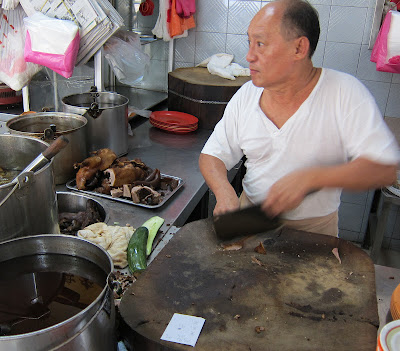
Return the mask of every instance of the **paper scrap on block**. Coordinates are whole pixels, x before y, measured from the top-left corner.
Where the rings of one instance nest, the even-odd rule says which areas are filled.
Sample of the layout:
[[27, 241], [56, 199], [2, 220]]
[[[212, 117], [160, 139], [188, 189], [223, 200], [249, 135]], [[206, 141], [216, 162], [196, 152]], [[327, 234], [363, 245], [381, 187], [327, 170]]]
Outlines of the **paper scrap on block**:
[[161, 340], [169, 341], [192, 346], [194, 347], [196, 343], [202, 328], [204, 324], [205, 320], [204, 318], [174, 313], [174, 314], [164, 332], [162, 336], [161, 335]]

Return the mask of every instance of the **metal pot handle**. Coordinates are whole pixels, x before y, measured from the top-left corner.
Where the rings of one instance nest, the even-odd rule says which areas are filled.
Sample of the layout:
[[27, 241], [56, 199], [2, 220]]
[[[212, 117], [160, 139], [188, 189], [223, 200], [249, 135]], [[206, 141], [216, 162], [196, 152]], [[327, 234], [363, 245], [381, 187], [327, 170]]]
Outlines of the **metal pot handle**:
[[122, 288], [120, 283], [117, 279], [114, 273], [112, 272], [110, 272], [107, 277], [107, 284], [109, 288], [113, 291], [117, 292], [118, 293]]
[[6, 202], [11, 195], [15, 192], [17, 188], [21, 188], [27, 185], [31, 180], [34, 176], [34, 172], [30, 171], [31, 172], [25, 172], [18, 175], [13, 181], [13, 184], [15, 181], [15, 184], [11, 190], [3, 199], [0, 203], [0, 207]]

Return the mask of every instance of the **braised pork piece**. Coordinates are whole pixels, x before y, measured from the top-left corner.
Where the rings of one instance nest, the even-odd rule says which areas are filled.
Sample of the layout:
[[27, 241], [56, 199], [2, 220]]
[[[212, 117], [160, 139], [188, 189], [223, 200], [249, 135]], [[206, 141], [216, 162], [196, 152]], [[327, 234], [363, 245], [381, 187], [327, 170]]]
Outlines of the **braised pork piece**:
[[160, 203], [166, 192], [174, 190], [179, 184], [176, 180], [168, 178], [163, 178], [159, 169], [152, 169], [139, 159], [130, 160], [126, 157], [122, 157], [118, 158], [112, 150], [108, 149], [101, 149], [92, 153], [92, 156], [73, 166], [77, 169], [76, 178], [76, 185], [79, 190], [88, 190], [97, 192], [115, 197], [120, 197], [130, 199], [135, 203], [140, 203], [148, 205], [156, 205]]

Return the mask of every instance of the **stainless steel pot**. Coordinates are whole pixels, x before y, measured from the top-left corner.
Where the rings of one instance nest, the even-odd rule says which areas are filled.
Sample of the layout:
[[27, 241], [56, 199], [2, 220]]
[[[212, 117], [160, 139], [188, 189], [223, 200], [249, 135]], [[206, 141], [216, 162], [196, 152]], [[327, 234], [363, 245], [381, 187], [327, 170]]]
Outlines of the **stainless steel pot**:
[[112, 278], [113, 265], [111, 257], [102, 248], [83, 239], [74, 236], [50, 234], [46, 235], [32, 236], [11, 240], [0, 244], [0, 276], [3, 280], [4, 269], [11, 260], [26, 259], [34, 260], [32, 265], [25, 268], [24, 273], [32, 271], [37, 272], [64, 272], [77, 275], [95, 281], [103, 287], [100, 294], [85, 308], [73, 316], [59, 323], [47, 328], [23, 334], [0, 337], [0, 350], [14, 351], [25, 350], [35, 351], [40, 350], [86, 350], [107, 351], [116, 350], [117, 346], [115, 327], [115, 309], [112, 288]]
[[[19, 184], [15, 185], [10, 182], [0, 186], [0, 228], [0, 242], [18, 237], [37, 234], [54, 233], [59, 233], [57, 203], [52, 165], [52, 161], [34, 173], [29, 173], [24, 177], [24, 181]], [[6, 170], [10, 170], [21, 171], [42, 152], [48, 147], [48, 144], [33, 137], [25, 137], [18, 135], [1, 134], [0, 137], [0, 167]]]
[[41, 113], [34, 113], [15, 117], [7, 121], [6, 125], [12, 134], [35, 137], [44, 141], [50, 144], [60, 135], [64, 135], [69, 141], [68, 145], [58, 154], [54, 158], [53, 164], [55, 180], [55, 184], [64, 184], [69, 180], [74, 178], [76, 172], [73, 167], [74, 163], [80, 162], [88, 156], [86, 145], [86, 128], [87, 122], [86, 118], [80, 115], [76, 114], [60, 112], [43, 112]]
[[88, 93], [71, 95], [67, 96], [62, 99], [63, 109], [64, 112], [76, 113], [84, 116], [88, 121], [88, 134], [87, 143], [88, 151], [94, 151], [103, 148], [108, 148], [112, 150], [119, 156], [125, 155], [128, 151], [128, 105], [129, 99], [122, 95], [112, 92], [90, 92]]

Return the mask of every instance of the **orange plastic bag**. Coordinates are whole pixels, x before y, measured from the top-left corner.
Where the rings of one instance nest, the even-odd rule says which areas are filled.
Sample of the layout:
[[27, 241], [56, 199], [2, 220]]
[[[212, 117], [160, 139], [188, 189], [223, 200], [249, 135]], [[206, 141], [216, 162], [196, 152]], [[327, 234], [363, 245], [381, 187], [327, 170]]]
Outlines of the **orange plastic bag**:
[[170, 22], [168, 23], [169, 29], [169, 34], [171, 38], [175, 36], [183, 34], [184, 31], [195, 27], [195, 23], [193, 15], [187, 18], [183, 18], [179, 16], [176, 10], [176, 0], [172, 0], [170, 10]]

